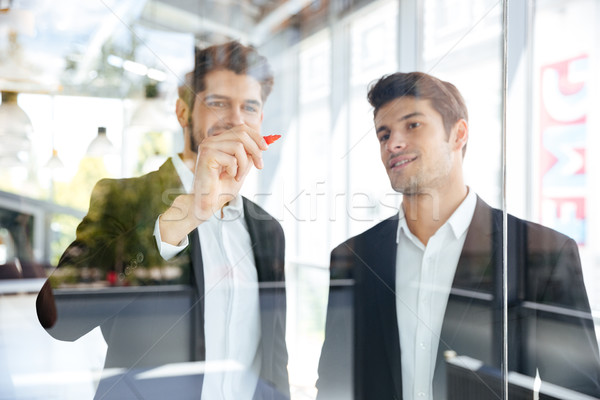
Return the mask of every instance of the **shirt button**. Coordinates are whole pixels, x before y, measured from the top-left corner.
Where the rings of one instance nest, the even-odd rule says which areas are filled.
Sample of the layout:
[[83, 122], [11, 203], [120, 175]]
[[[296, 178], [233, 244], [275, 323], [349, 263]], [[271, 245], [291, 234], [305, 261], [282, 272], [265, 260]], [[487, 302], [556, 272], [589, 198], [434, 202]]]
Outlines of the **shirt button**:
[[426, 346], [424, 342], [420, 342], [419, 345], [421, 349], [426, 349]]
[[422, 392], [418, 392], [418, 397], [423, 398], [426, 396], [426, 393], [421, 391]]

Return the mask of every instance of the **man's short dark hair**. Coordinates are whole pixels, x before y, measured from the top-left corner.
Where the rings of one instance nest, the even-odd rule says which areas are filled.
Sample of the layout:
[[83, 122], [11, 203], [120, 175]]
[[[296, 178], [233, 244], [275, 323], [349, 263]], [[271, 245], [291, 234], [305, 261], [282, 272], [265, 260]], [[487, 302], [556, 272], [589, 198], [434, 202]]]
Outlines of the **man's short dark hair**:
[[[180, 88], [179, 95], [184, 100], [191, 106], [196, 93], [203, 91], [206, 86], [205, 78], [208, 73], [219, 70], [229, 70], [239, 75], [247, 75], [256, 79], [261, 86], [261, 98], [263, 103], [265, 102], [272, 89], [274, 81], [272, 70], [265, 57], [259, 54], [257, 50], [251, 46], [245, 46], [236, 41], [232, 41], [223, 44], [215, 45], [202, 49], [196, 49], [194, 71], [186, 76], [184, 88]], [[193, 90], [193, 94], [189, 92]]]
[[463, 97], [453, 84], [441, 80], [425, 73], [420, 72], [397, 73], [386, 75], [370, 85], [367, 97], [369, 102], [374, 108], [374, 115], [376, 115], [379, 109], [389, 102], [397, 98], [410, 96], [420, 100], [430, 100], [433, 108], [442, 116], [444, 127], [448, 136], [455, 123], [461, 119], [468, 121], [468, 112]]

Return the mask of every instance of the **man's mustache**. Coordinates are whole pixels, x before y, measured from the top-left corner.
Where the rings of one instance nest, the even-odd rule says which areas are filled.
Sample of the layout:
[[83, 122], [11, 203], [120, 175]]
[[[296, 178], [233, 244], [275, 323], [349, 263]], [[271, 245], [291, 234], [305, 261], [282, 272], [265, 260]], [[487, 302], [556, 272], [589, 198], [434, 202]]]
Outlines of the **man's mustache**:
[[217, 134], [221, 132], [226, 131], [233, 128], [235, 126], [232, 124], [216, 124], [208, 129], [207, 134], [207, 136], [213, 136], [211, 135]]

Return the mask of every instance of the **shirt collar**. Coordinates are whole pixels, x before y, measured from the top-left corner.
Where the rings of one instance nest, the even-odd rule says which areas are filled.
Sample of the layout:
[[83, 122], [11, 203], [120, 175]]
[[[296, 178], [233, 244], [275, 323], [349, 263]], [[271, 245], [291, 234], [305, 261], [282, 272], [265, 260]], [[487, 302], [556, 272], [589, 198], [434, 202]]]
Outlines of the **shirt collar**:
[[408, 227], [406, 220], [405, 214], [401, 203], [399, 210], [399, 220], [396, 238], [396, 244], [400, 243], [400, 236], [402, 233], [418, 247], [420, 248], [424, 248], [423, 244], [414, 236]]
[[451, 216], [447, 222], [452, 229], [456, 238], [460, 237], [460, 236], [466, 232], [472, 220], [476, 206], [477, 198], [474, 192], [468, 188], [468, 192], [467, 196]]
[[[446, 222], [444, 225], [449, 225], [453, 233], [456, 238], [460, 237], [468, 228], [474, 214], [477, 198], [476, 193], [468, 188], [468, 192], [467, 196]], [[408, 227], [402, 205], [400, 205], [399, 212], [399, 221], [396, 238], [396, 243], [399, 243], [401, 233], [403, 232], [410, 238], [412, 235]]]
[[242, 196], [238, 195], [230, 201], [223, 209], [223, 220], [234, 220], [237, 218], [243, 218], [244, 214]]
[[[193, 192], [194, 175], [179, 155], [172, 156], [172, 161], [176, 171], [181, 181], [185, 191], [188, 194]], [[223, 208], [223, 220], [233, 220], [244, 216], [242, 197], [238, 195]]]

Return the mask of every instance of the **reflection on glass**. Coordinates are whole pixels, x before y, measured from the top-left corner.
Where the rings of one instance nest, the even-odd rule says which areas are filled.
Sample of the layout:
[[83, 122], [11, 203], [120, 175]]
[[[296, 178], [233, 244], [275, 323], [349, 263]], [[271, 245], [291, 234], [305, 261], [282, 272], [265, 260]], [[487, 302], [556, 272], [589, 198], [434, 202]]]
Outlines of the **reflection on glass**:
[[[201, 349], [211, 336], [200, 321], [228, 313], [209, 304], [232, 293], [230, 282], [199, 271], [183, 259], [192, 257], [192, 249], [166, 261], [154, 250], [134, 248], [139, 241], [152, 246], [152, 217], [137, 225], [122, 225], [124, 240], [81, 232], [87, 240], [114, 244], [88, 262], [61, 266], [50, 278], [59, 321], [50, 333], [75, 342], [56, 340], [37, 322], [34, 302], [45, 277], [76, 238], [76, 229], [89, 207], [93, 187], [100, 179], [139, 176], [160, 168], [170, 155], [189, 147], [179, 132], [165, 133], [146, 115], [147, 130], [136, 129], [132, 118], [145, 85], [160, 80], [174, 119], [177, 86], [193, 65], [193, 43], [204, 46], [233, 38], [256, 45], [274, 66], [275, 86], [264, 108], [263, 134], [282, 134], [283, 138], [263, 153], [264, 169], [251, 172], [244, 182], [243, 193], [277, 218], [286, 232], [286, 300], [280, 275], [262, 276], [257, 257], [275, 255], [279, 269], [282, 246], [279, 229], [274, 229], [267, 242], [252, 248], [258, 279], [244, 288], [257, 295], [261, 317], [261, 357], [277, 361], [261, 364], [261, 374], [272, 365], [284, 382], [286, 361], [292, 400], [314, 400], [326, 315], [329, 327], [321, 364], [319, 397], [327, 398], [327, 381], [345, 380], [358, 391], [366, 381], [403, 369], [410, 354], [425, 355], [414, 362], [414, 375], [426, 364], [435, 381], [445, 367], [448, 398], [496, 398], [504, 382], [498, 371], [501, 345], [509, 346], [509, 398], [578, 398], [569, 390], [594, 391], [581, 376], [596, 371], [592, 318], [600, 330], [600, 266], [598, 216], [594, 206], [600, 199], [598, 116], [598, 25], [600, 6], [597, 0], [539, 0], [510, 2], [508, 104], [502, 104], [502, 3], [497, 0], [257, 1], [238, 2], [174, 2], [112, 1], [58, 8], [13, 2], [0, 31], [0, 90], [19, 92], [18, 103], [31, 120], [29, 157], [8, 151], [15, 145], [8, 136], [0, 153], [0, 278], [0, 313], [0, 398], [92, 399], [101, 380], [100, 395], [124, 383], [142, 397], [202, 396], [200, 385], [223, 386], [225, 377], [237, 375], [243, 362]], [[396, 214], [403, 195], [392, 190], [380, 164], [372, 108], [364, 99], [371, 81], [399, 70], [422, 70], [458, 86], [468, 106], [470, 134], [463, 172], [471, 192], [498, 209], [505, 184], [507, 212], [524, 220], [537, 222], [573, 238], [576, 243], [534, 225], [511, 219], [506, 245], [527, 256], [507, 259], [512, 269], [534, 271], [526, 277], [511, 275], [509, 337], [503, 337], [497, 273], [498, 253], [502, 246], [497, 237], [479, 238], [486, 224], [466, 234], [447, 295], [436, 289], [449, 257], [440, 257], [417, 273], [413, 269], [391, 276], [365, 270], [349, 276], [344, 268], [362, 269], [374, 253], [383, 257], [397, 243], [380, 235], [365, 250], [352, 239], [353, 250], [338, 248], [329, 260], [332, 247]], [[115, 209], [135, 220], [154, 203], [135, 200], [145, 191], [123, 190], [104, 180], [97, 188], [109, 197], [94, 196], [91, 214], [106, 216]], [[105, 126], [118, 154], [91, 158], [84, 155], [99, 126]], [[397, 338], [399, 351], [352, 341], [380, 324], [384, 324], [384, 346]], [[428, 377], [407, 378], [396, 373], [395, 394], [413, 390], [403, 398], [417, 398]], [[422, 311], [445, 295], [443, 318], [411, 319], [411, 310]], [[501, 179], [501, 115], [504, 106], [509, 110], [506, 140], [507, 179]], [[42, 164], [56, 147], [66, 168], [51, 173]], [[495, 226], [497, 213], [475, 202], [481, 220]], [[426, 254], [406, 229], [400, 238], [404, 247]], [[592, 314], [581, 294], [563, 287], [581, 288], [577, 250]], [[184, 191], [178, 183], [159, 195], [169, 203]], [[407, 344], [399, 325], [422, 334], [424, 339]], [[24, 11], [32, 16], [29, 33], [14, 23]], [[558, 280], [561, 270], [544, 271], [549, 265], [575, 268]], [[365, 392], [364, 399], [381, 398], [381, 386]], [[239, 296], [241, 304], [255, 311], [256, 299]], [[364, 304], [384, 298], [386, 307], [364, 308]], [[370, 357], [385, 360], [371, 369], [363, 360]], [[282, 350], [284, 318], [289, 361]], [[330, 260], [334, 276], [327, 306]], [[233, 330], [249, 336], [248, 324]], [[218, 242], [198, 247], [222, 250]], [[209, 371], [212, 377], [208, 383], [201, 378]], [[101, 260], [114, 256], [114, 266]], [[396, 315], [382, 318], [392, 307]], [[366, 302], [357, 299], [370, 290]], [[350, 365], [357, 379], [346, 374]], [[394, 240], [399, 230], [388, 229]], [[415, 290], [424, 298], [415, 302]]]
[[0, 207], [0, 279], [12, 279], [41, 278], [45, 276], [45, 265], [37, 261], [34, 256], [34, 245], [33, 241], [34, 233], [34, 216], [14, 209], [8, 208]]

